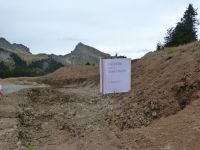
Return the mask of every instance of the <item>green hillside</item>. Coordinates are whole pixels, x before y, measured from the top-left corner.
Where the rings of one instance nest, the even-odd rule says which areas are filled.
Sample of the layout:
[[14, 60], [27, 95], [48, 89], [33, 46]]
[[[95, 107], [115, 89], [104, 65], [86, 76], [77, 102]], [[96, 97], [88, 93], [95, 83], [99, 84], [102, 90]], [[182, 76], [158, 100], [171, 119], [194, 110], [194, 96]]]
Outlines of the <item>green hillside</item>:
[[50, 57], [46, 59], [39, 60], [28, 63], [20, 58], [16, 53], [8, 51], [4, 49], [0, 48], [0, 54], [5, 56], [5, 59], [0, 61], [0, 78], [17, 77], [28, 77], [39, 76], [44, 75], [50, 73], [63, 66], [62, 64], [57, 62], [53, 59]]

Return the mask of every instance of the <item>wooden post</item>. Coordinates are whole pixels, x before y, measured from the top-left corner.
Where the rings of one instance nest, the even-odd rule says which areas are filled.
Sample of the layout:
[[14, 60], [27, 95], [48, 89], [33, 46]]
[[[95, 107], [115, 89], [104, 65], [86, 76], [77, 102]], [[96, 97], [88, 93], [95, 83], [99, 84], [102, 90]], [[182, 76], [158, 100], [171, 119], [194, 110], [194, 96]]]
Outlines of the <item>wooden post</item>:
[[116, 112], [116, 97], [115, 99], [116, 93], [114, 92], [112, 100], [112, 126], [114, 130], [116, 127], [115, 122], [116, 116], [115, 118]]

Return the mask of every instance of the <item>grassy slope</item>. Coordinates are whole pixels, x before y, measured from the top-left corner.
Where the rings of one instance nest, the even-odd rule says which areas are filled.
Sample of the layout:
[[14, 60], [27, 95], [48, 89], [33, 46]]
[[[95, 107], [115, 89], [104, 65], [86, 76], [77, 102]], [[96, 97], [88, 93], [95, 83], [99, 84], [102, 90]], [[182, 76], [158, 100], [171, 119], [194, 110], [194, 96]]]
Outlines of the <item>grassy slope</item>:
[[[29, 64], [35, 61], [39, 61], [48, 59], [49, 58], [48, 55], [42, 54], [38, 54], [36, 55], [28, 53], [21, 52], [17, 52], [19, 53], [16, 53], [21, 59]], [[13, 53], [12, 51], [6, 50], [4, 48], [4, 51], [8, 52]]]
[[27, 53], [19, 52], [21, 53], [15, 53], [8, 50], [2, 49], [0, 49], [2, 53], [8, 53], [9, 55], [9, 56], [6, 61], [1, 62], [0, 65], [1, 66], [0, 75], [1, 78], [11, 77], [30, 76], [38, 76], [50, 73], [63, 66], [62, 64], [58, 63], [48, 56], [46, 55], [34, 55]]

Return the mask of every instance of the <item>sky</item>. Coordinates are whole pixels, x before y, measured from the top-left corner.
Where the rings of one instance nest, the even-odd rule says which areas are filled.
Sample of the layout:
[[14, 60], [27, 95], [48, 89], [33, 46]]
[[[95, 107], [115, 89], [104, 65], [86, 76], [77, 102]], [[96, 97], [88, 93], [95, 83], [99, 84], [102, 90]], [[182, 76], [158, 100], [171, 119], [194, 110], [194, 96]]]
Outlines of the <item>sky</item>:
[[[120, 0], [0, 0], [0, 36], [5, 38], [12, 43], [20, 43], [25, 45], [30, 48], [30, 51], [35, 54], [42, 53], [63, 55], [70, 53], [79, 42], [92, 46], [104, 52], [114, 55], [117, 53], [119, 55], [124, 55], [130, 58], [139, 58], [148, 52], [156, 49], [156, 44], [160, 41], [162, 42], [168, 28], [176, 26], [176, 24], [181, 18], [189, 3], [193, 4], [194, 8], [200, 8], [200, 0]], [[200, 15], [200, 10], [197, 11]]]

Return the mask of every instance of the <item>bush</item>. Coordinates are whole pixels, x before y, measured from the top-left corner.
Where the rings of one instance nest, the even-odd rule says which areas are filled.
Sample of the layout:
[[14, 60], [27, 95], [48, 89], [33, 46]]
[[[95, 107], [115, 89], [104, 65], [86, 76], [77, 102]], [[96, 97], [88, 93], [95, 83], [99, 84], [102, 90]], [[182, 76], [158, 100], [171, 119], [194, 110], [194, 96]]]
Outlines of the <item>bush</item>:
[[88, 62], [84, 65], [90, 65], [90, 63]]

